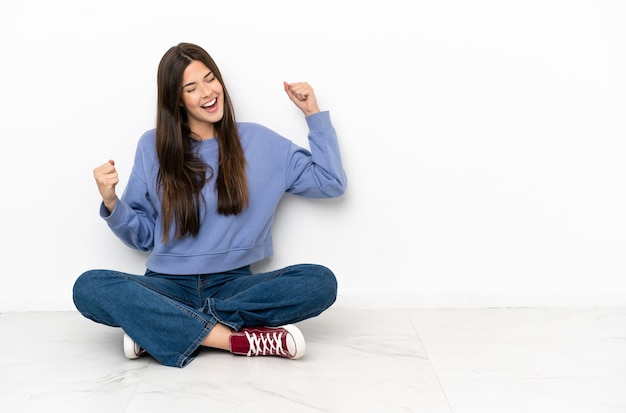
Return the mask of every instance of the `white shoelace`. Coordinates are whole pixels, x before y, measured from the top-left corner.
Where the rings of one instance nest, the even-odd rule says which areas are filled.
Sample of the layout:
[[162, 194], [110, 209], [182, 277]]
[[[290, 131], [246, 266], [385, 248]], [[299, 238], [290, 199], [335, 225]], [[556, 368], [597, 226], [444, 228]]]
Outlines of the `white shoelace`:
[[245, 334], [250, 344], [250, 348], [247, 354], [248, 356], [255, 355], [253, 356], [264, 355], [288, 355], [286, 351], [283, 349], [282, 338], [285, 333], [281, 331], [251, 334], [245, 330]]

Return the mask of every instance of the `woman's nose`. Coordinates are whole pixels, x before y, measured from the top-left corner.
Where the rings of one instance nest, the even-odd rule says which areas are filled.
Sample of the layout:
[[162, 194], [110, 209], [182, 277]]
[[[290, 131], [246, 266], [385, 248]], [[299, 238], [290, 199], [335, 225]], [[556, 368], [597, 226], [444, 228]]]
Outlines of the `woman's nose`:
[[206, 96], [210, 95], [212, 91], [209, 85], [203, 83], [200, 87], [201, 94], [203, 97]]

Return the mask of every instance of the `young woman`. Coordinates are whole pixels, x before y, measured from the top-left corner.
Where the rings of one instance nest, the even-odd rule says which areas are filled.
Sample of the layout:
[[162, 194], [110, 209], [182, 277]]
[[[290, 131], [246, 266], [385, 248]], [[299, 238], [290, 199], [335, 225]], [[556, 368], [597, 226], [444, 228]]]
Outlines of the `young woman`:
[[112, 159], [93, 170], [102, 201], [100, 214], [110, 228], [126, 245], [150, 253], [145, 274], [137, 275], [108, 270], [89, 270], [77, 278], [73, 291], [74, 304], [84, 316], [99, 323], [123, 328], [125, 356], [135, 359], [147, 352], [163, 365], [183, 367], [195, 358], [202, 347], [216, 348], [247, 356], [270, 355], [296, 359], [305, 354], [305, 340], [294, 323], [319, 315], [336, 300], [337, 282], [333, 272], [322, 265], [302, 264], [263, 273], [252, 273], [250, 265], [272, 254], [272, 225], [277, 204], [285, 193], [314, 198], [333, 198], [344, 194], [346, 183], [336, 134], [327, 111], [320, 112], [313, 89], [306, 83], [283, 83], [286, 94], [304, 114], [309, 130], [310, 150], [298, 146], [260, 124], [236, 122], [233, 107], [220, 71], [208, 53], [196, 44], [182, 43], [169, 49], [160, 61], [157, 77], [158, 92], [156, 128], [145, 133], [139, 140], [132, 171], [125, 192], [119, 198], [115, 190], [119, 179]]

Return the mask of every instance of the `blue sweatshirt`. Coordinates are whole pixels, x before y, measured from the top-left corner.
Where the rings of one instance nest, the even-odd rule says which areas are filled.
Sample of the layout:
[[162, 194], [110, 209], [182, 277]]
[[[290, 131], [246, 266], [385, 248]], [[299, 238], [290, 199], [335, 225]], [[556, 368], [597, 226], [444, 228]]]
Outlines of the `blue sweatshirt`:
[[311, 198], [333, 198], [343, 194], [346, 187], [346, 177], [343, 169], [335, 130], [326, 110], [306, 117], [309, 133], [310, 151], [297, 145], [267, 128], [255, 123], [238, 123], [240, 137], [247, 162], [247, 173], [249, 193], [249, 206], [239, 215], [224, 216], [217, 213], [217, 196], [215, 188], [215, 178], [218, 172], [218, 143], [216, 139], [198, 141], [198, 153], [214, 171], [214, 178], [204, 186], [203, 192], [206, 203], [202, 210], [202, 221], [198, 235], [175, 239], [173, 227], [166, 243], [162, 243], [161, 201], [156, 185], [159, 166], [156, 150], [156, 133], [154, 129], [143, 134], [138, 143], [133, 168], [126, 188], [111, 214], [101, 203], [100, 214], [114, 233], [128, 246], [144, 251], [151, 251], [147, 261], [147, 268], [156, 272], [175, 275], [205, 274], [227, 271], [257, 262], [273, 254], [272, 237], [272, 226], [277, 205], [284, 194], [289, 193]]

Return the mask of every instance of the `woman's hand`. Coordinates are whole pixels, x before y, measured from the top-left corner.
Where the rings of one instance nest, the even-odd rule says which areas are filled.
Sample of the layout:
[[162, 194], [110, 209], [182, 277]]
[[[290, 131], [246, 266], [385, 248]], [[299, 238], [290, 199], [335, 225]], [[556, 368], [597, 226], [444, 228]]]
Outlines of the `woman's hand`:
[[315, 94], [312, 87], [307, 82], [299, 82], [291, 83], [283, 82], [285, 91], [294, 104], [307, 116], [320, 112], [317, 102]]
[[117, 198], [116, 196], [115, 187], [119, 181], [119, 177], [115, 168], [113, 159], [108, 161], [108, 162], [94, 169], [93, 174], [98, 186], [98, 189], [102, 197], [105, 206], [111, 213], [115, 206]]

